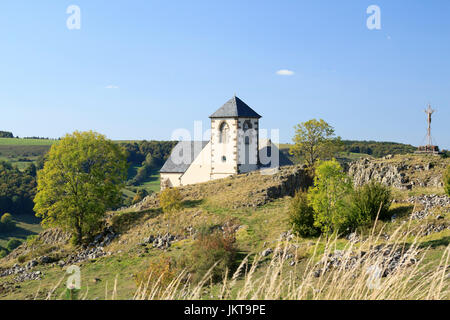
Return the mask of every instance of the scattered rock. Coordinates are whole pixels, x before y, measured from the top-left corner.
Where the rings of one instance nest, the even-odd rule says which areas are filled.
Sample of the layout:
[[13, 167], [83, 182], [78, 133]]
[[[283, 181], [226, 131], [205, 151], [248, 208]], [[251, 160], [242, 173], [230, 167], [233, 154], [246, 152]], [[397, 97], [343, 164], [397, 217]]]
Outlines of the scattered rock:
[[356, 232], [352, 232], [354, 233], [351, 233], [346, 237], [348, 241], [355, 243], [357, 243], [359, 240], [359, 238]]
[[280, 241], [290, 241], [294, 238], [294, 234], [290, 231], [286, 231], [288, 232], [284, 232], [280, 235], [279, 240]]
[[261, 252], [261, 256], [265, 257], [273, 253], [273, 250], [270, 248], [267, 249]]
[[396, 271], [398, 267], [402, 266], [403, 267], [411, 266], [417, 262], [413, 254], [408, 251], [404, 252], [402, 249], [398, 249], [392, 252], [392, 246], [386, 246], [380, 245], [372, 249], [370, 253], [365, 252], [353, 253], [346, 251], [336, 250], [334, 253], [330, 253], [326, 258], [321, 260], [316, 266], [316, 270], [313, 272], [314, 277], [319, 277], [330, 270], [341, 267], [348, 269], [353, 267], [357, 264], [363, 264], [368, 256], [375, 260], [373, 256], [380, 257], [380, 264], [379, 266], [382, 272], [382, 276], [386, 277]]
[[[8, 276], [15, 275], [14, 280], [13, 278], [14, 283], [19, 283], [24, 281], [35, 280], [41, 280], [43, 275], [41, 271], [30, 271], [26, 267], [22, 267], [17, 264], [16, 264], [11, 268], [7, 269], [0, 272], [0, 277], [4, 277]], [[36, 265], [38, 261], [32, 260], [30, 265]]]
[[30, 260], [26, 265], [26, 270], [29, 270], [38, 265], [38, 261], [34, 260]]
[[165, 250], [169, 248], [173, 242], [178, 241], [182, 239], [182, 237], [170, 234], [171, 233], [165, 233], [167, 234], [154, 236], [152, 235], [143, 239], [142, 246], [146, 246], [150, 244], [152, 244], [153, 247], [158, 249]]
[[406, 200], [407, 203], [416, 204], [421, 204], [423, 208], [412, 213], [412, 218], [418, 220], [424, 219], [429, 216], [432, 212], [434, 208], [439, 207], [443, 208], [450, 207], [450, 197], [446, 196], [447, 195], [440, 196], [433, 194], [429, 195], [425, 195], [415, 196], [411, 197]]

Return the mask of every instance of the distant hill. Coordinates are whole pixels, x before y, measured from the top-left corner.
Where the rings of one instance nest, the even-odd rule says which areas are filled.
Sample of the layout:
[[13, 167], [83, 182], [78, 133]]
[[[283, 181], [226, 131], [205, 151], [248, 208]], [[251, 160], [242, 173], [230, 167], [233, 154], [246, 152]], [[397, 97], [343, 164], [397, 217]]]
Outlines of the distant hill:
[[[342, 140], [343, 146], [341, 152], [337, 157], [344, 162], [350, 162], [363, 157], [369, 157], [380, 158], [389, 155], [394, 155], [414, 153], [417, 148], [411, 145], [404, 144], [400, 143], [390, 142], [364, 141], [350, 140]], [[291, 159], [294, 163], [298, 163], [298, 161], [288, 154], [291, 144], [280, 144], [280, 150], [283, 154]]]
[[353, 153], [361, 153], [370, 155], [377, 158], [386, 156], [390, 154], [392, 155], [413, 153], [417, 148], [411, 145], [404, 144], [392, 142], [363, 141], [347, 140], [343, 140], [344, 147], [343, 151]]
[[0, 138], [12, 138], [14, 137], [12, 132], [2, 131], [0, 131]]

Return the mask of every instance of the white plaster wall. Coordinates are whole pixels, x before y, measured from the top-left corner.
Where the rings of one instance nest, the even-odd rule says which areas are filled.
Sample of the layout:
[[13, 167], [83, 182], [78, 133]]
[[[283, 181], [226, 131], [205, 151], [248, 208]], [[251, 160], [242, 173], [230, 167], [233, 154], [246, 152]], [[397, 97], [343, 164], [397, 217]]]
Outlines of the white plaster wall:
[[211, 178], [211, 142], [209, 142], [198, 155], [196, 159], [192, 163], [188, 169], [181, 177], [181, 184], [184, 185], [199, 183], [209, 181]]
[[[214, 179], [228, 175], [236, 174], [237, 172], [237, 119], [232, 119], [229, 118], [225, 119], [211, 119], [211, 154], [212, 152], [211, 161], [211, 178]], [[224, 122], [228, 123], [229, 130], [229, 135], [226, 143], [219, 143], [220, 126]], [[223, 161], [223, 157], [225, 157], [226, 161]]]
[[183, 175], [180, 173], [160, 173], [161, 187], [162, 190], [164, 188], [164, 184], [163, 182], [167, 179], [169, 182], [169, 187], [176, 187], [180, 186], [180, 177]]

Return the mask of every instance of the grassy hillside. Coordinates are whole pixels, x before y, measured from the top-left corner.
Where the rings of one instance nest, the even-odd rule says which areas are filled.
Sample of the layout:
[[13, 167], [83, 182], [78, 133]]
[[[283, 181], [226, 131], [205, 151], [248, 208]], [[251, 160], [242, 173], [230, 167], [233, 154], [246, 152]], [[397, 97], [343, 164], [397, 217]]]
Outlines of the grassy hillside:
[[[230, 280], [223, 294], [223, 283], [205, 285], [194, 298], [215, 299], [225, 296], [232, 298], [242, 295], [250, 296], [259, 292], [258, 298], [278, 298], [286, 294], [285, 298], [319, 298], [323, 297], [344, 298], [352, 294], [371, 295], [365, 285], [365, 279], [355, 271], [332, 273], [335, 277], [314, 277], [313, 272], [322, 255], [332, 254], [337, 250], [370, 250], [374, 245], [389, 244], [413, 250], [419, 262], [404, 268], [401, 274], [381, 279], [383, 288], [374, 298], [388, 298], [402, 295], [412, 298], [428, 294], [428, 287], [422, 287], [423, 277], [433, 284], [444, 275], [448, 261], [441, 260], [450, 243], [450, 228], [424, 235], [419, 229], [450, 223], [450, 207], [436, 207], [428, 218], [421, 220], [410, 220], [410, 213], [418, 208], [406, 201], [412, 194], [408, 191], [395, 191], [396, 202], [390, 207], [397, 219], [390, 221], [379, 221], [374, 229], [364, 228], [358, 231], [359, 243], [343, 238], [328, 243], [326, 239], [306, 239], [290, 235], [287, 209], [291, 197], [273, 198], [273, 190], [287, 175], [287, 171], [274, 176], [255, 173], [182, 188], [183, 209], [169, 214], [163, 214], [156, 198], [150, 197], [140, 205], [123, 211], [108, 213], [109, 224], [121, 235], [105, 248], [106, 256], [81, 262], [82, 293], [88, 299], [103, 299], [107, 298], [132, 299], [139, 289], [134, 276], [159, 263], [163, 259], [178, 262], [192, 255], [195, 248], [195, 231], [205, 227], [214, 228], [234, 227], [238, 250], [236, 265], [246, 261], [247, 255], [249, 263], [234, 281]], [[65, 269], [53, 264], [38, 265], [35, 269], [44, 273], [43, 279], [21, 282], [19, 288], [4, 285], [4, 294], [0, 293], [0, 298], [6, 299], [29, 298], [46, 298], [50, 292], [52, 299], [64, 297], [63, 282], [65, 278]], [[28, 260], [45, 254], [64, 260], [73, 250], [67, 242], [48, 241], [21, 248], [11, 257], [0, 261], [0, 269], [18, 262], [24, 264]], [[144, 242], [147, 237], [166, 234], [177, 236], [169, 248], [160, 249]], [[276, 251], [277, 247], [286, 249], [293, 257], [278, 261], [274, 252], [262, 257], [262, 252], [268, 249]], [[442, 285], [439, 298], [450, 299], [448, 287], [450, 281], [447, 274]], [[393, 289], [393, 279], [405, 287], [399, 292]], [[308, 283], [308, 288], [324, 288], [316, 292], [301, 287], [301, 283]], [[12, 280], [12, 276], [0, 278], [0, 286]], [[290, 291], [290, 283], [300, 290], [295, 294]], [[423, 189], [421, 193], [426, 194], [436, 191]], [[252, 270], [251, 266], [254, 261], [258, 261]], [[163, 292], [154, 294], [164, 297]], [[351, 275], [358, 275], [352, 281]], [[250, 273], [253, 278], [245, 277]], [[254, 279], [260, 279], [259, 285]], [[276, 288], [283, 289], [279, 293]]]
[[33, 139], [13, 138], [0, 138], [0, 146], [8, 145], [21, 146], [50, 146], [58, 140], [40, 139]]
[[9, 231], [0, 233], [0, 247], [6, 247], [7, 242], [11, 239], [18, 239], [24, 242], [29, 236], [36, 235], [43, 230], [40, 224], [40, 219], [33, 216], [27, 215], [23, 215], [21, 216], [15, 216], [14, 221], [16, 224], [16, 229]]

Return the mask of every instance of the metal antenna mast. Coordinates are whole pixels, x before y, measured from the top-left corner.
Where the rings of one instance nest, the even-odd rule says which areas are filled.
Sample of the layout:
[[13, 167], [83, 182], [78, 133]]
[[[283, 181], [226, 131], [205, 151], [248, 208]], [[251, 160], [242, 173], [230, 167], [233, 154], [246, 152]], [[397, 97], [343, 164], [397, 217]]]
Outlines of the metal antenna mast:
[[427, 121], [428, 125], [427, 132], [427, 146], [432, 146], [431, 128], [432, 114], [436, 111], [432, 109], [430, 103], [428, 106], [428, 109], [425, 110], [425, 112], [427, 115]]

